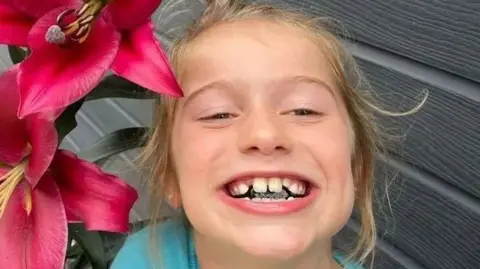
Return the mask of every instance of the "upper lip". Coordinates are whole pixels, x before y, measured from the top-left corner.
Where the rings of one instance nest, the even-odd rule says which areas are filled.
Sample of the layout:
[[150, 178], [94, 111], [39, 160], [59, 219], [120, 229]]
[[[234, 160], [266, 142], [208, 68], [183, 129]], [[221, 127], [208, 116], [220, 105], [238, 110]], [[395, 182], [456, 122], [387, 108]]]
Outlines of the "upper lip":
[[260, 170], [253, 171], [248, 171], [242, 172], [235, 174], [227, 179], [226, 181], [222, 182], [220, 188], [234, 181], [253, 178], [257, 177], [262, 178], [270, 178], [274, 177], [285, 178], [290, 178], [300, 180], [307, 182], [311, 185], [317, 187], [317, 183], [310, 177], [302, 173], [292, 171], [284, 170], [274, 170], [270, 171]]

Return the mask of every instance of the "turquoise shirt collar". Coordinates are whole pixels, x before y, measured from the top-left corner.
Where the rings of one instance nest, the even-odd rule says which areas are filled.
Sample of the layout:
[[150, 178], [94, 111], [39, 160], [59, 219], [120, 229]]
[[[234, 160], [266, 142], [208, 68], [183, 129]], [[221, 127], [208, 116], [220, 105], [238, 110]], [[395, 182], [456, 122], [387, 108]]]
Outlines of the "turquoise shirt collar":
[[[160, 224], [155, 227], [145, 228], [128, 237], [125, 243], [117, 255], [110, 269], [199, 269], [192, 233], [192, 229], [185, 217], [174, 217]], [[343, 255], [339, 252], [334, 252], [333, 254], [338, 263], [342, 265], [345, 269], [362, 269], [362, 266], [354, 264], [348, 264]], [[152, 257], [151, 245], [152, 235], [157, 236], [154, 240], [159, 246], [162, 253], [162, 266], [159, 266], [159, 260]], [[151, 233], [150, 229], [154, 229], [156, 233]]]

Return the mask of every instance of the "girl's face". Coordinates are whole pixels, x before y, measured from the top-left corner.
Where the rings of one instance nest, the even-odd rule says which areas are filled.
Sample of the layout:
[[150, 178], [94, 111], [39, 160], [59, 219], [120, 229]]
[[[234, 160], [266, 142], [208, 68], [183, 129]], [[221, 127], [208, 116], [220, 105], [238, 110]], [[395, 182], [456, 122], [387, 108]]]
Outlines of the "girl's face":
[[274, 23], [247, 20], [216, 26], [203, 33], [192, 42], [180, 63], [179, 81], [186, 95], [177, 106], [172, 133], [172, 151], [183, 207], [196, 232], [197, 240], [210, 242], [221, 249], [236, 249], [252, 255], [274, 258], [289, 258], [319, 247], [329, 249], [330, 239], [347, 221], [352, 211], [354, 194], [351, 166], [351, 147], [348, 117], [327, 61], [313, 39], [300, 30]]

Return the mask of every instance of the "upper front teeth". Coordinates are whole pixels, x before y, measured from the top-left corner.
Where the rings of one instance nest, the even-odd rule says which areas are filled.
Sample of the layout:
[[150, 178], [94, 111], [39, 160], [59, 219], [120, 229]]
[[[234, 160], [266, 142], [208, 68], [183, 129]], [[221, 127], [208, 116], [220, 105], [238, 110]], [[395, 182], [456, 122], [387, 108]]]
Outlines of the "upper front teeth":
[[283, 187], [282, 184], [282, 180], [279, 178], [270, 178], [268, 182], [268, 189], [272, 192], [278, 193], [282, 191]]
[[255, 192], [259, 192], [259, 193], [263, 192], [267, 192], [267, 186], [268, 188], [267, 180], [264, 178], [255, 178], [253, 181], [253, 189]]
[[[255, 178], [252, 180], [253, 190], [258, 193], [266, 193], [268, 189], [271, 192], [278, 193], [282, 192], [284, 186], [291, 192], [291, 193], [301, 195], [305, 193], [306, 187], [304, 182], [287, 178], [281, 178], [275, 177], [273, 178]], [[230, 191], [232, 195], [243, 195], [247, 193], [250, 187], [244, 182], [236, 182], [230, 186]]]

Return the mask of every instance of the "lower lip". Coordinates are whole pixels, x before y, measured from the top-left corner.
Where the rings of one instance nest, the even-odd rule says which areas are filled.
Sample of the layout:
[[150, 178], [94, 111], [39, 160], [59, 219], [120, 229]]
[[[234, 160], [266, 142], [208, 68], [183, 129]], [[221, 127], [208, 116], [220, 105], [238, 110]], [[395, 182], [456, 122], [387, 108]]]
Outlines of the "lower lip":
[[303, 198], [297, 198], [293, 200], [290, 200], [278, 202], [255, 202], [248, 200], [240, 198], [234, 198], [226, 194], [223, 190], [219, 191], [220, 199], [229, 205], [235, 208], [250, 214], [273, 215], [281, 215], [294, 213], [300, 211], [305, 208], [312, 204], [318, 194], [319, 190], [318, 188], [311, 188], [309, 195]]

